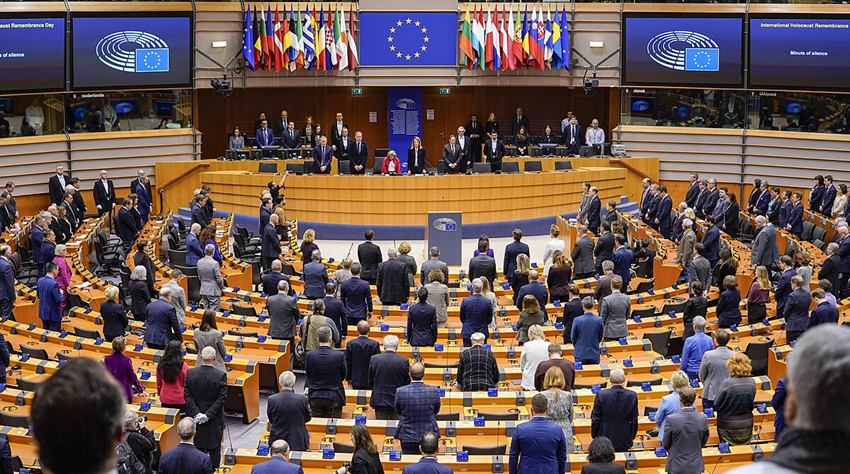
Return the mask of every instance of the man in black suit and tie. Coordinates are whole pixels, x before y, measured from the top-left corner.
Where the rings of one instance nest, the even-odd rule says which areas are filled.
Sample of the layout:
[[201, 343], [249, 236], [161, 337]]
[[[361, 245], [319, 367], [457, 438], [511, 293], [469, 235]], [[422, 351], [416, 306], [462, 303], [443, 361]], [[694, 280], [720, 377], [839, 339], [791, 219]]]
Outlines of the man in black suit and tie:
[[129, 248], [138, 236], [139, 230], [136, 225], [136, 221], [131, 211], [133, 204], [132, 200], [128, 198], [125, 198], [122, 205], [117, 214], [117, 224], [118, 230], [117, 232], [125, 248]]
[[578, 123], [576, 117], [571, 117], [569, 123], [564, 127], [562, 140], [567, 149], [567, 155], [578, 155], [581, 146], [582, 128]]
[[306, 374], [309, 381], [309, 400], [312, 414], [321, 418], [341, 418], [342, 410], [346, 403], [345, 395], [342, 383], [347, 374], [345, 356], [343, 352], [335, 351], [331, 346], [332, 330], [327, 326], [322, 326], [317, 331], [317, 338], [319, 347], [307, 353], [305, 368]]
[[294, 121], [288, 121], [288, 128], [286, 128], [281, 136], [281, 141], [284, 148], [289, 149], [301, 149], [300, 138], [300, 132], [296, 129]]
[[472, 142], [470, 138], [466, 136], [466, 131], [464, 127], [460, 126], [457, 131], [456, 141], [459, 151], [459, 157], [461, 164], [461, 173], [466, 173], [467, 169], [471, 169], [471, 148]]
[[315, 147], [313, 152], [314, 160], [312, 171], [313, 174], [330, 174], [331, 170], [332, 153], [333, 149], [327, 144], [327, 136], [322, 136], [320, 140], [320, 144]]
[[10, 196], [9, 202], [7, 200], [6, 206], [9, 210], [11, 215], [16, 218], [18, 217], [18, 212], [15, 198], [13, 194], [15, 190], [15, 185], [12, 181], [8, 181], [5, 185], [5, 190]]
[[702, 215], [706, 217], [712, 215], [719, 199], [719, 192], [716, 187], [717, 181], [713, 178], [707, 181], [707, 193], [706, 198], [703, 204], [701, 209]]
[[71, 191], [65, 193], [61, 204], [66, 210], [66, 217], [68, 221], [71, 225], [73, 232], [78, 228], [81, 221], [81, 216], [78, 216], [79, 212], [73, 202], [73, 192]]
[[325, 306], [324, 316], [334, 321], [340, 333], [342, 341], [345, 339], [348, 331], [348, 324], [345, 311], [345, 307], [342, 301], [334, 296], [337, 290], [336, 283], [329, 282], [325, 284], [325, 295], [323, 299]]
[[447, 172], [451, 174], [455, 174], [460, 172], [462, 167], [462, 163], [460, 155], [460, 150], [456, 142], [456, 136], [451, 135], [448, 144], [444, 145], [442, 152], [442, 159], [445, 164]]
[[481, 157], [481, 147], [485, 134], [483, 126], [479, 121], [476, 114], [472, 114], [470, 121], [465, 127], [468, 138], [469, 136], [470, 142], [469, 161], [473, 162], [478, 162]]
[[288, 113], [286, 110], [282, 110], [280, 114], [281, 118], [276, 122], [275, 127], [275, 135], [282, 138], [286, 132], [290, 129], [290, 124], [292, 123], [288, 118]]
[[263, 268], [270, 269], [272, 261], [278, 259], [282, 251], [278, 234], [275, 227], [279, 222], [279, 216], [273, 213], [270, 217], [269, 223], [263, 231], [261, 247], [261, 255], [263, 259]]
[[699, 177], [698, 173], [692, 173], [690, 176], [690, 184], [688, 190], [686, 194], [685, 201], [689, 207], [693, 208], [696, 204], [700, 192], [699, 183]]
[[507, 245], [504, 256], [503, 272], [508, 281], [511, 281], [516, 271], [517, 265], [517, 257], [520, 253], [530, 257], [530, 251], [528, 245], [522, 242], [521, 241], [523, 234], [520, 229], [515, 229], [512, 234], [514, 241]]
[[406, 304], [409, 298], [412, 278], [408, 269], [407, 265], [398, 260], [398, 250], [394, 247], [390, 247], [387, 252], [388, 260], [379, 264], [378, 269], [376, 283], [378, 296], [383, 305], [399, 305]]
[[93, 188], [93, 198], [97, 208], [99, 217], [106, 213], [111, 213], [112, 208], [117, 202], [114, 184], [111, 180], [107, 178], [107, 170], [100, 170], [100, 179], [95, 182]]
[[256, 146], [260, 148], [268, 146], [275, 146], [275, 141], [274, 132], [268, 128], [268, 124], [267, 121], [263, 121], [260, 128], [255, 131]]
[[378, 342], [368, 337], [370, 330], [369, 322], [365, 320], [360, 320], [357, 324], [358, 337], [347, 342], [345, 352], [345, 357], [347, 369], [347, 373], [346, 380], [351, 384], [351, 388], [357, 390], [369, 390], [369, 369], [371, 358], [375, 355], [380, 354], [380, 346]]
[[191, 223], [193, 224], [198, 223], [203, 228], [207, 227], [209, 223], [208, 215], [205, 209], [208, 198], [205, 194], [199, 193], [194, 200], [191, 211]]
[[502, 160], [506, 153], [503, 141], [498, 139], [498, 133], [494, 131], [490, 133], [490, 138], [485, 145], [484, 152], [487, 162], [490, 163], [493, 172], [501, 172]]
[[78, 220], [82, 220], [86, 214], [87, 210], [83, 197], [80, 191], [80, 182], [79, 178], [75, 177], [71, 179], [71, 184], [74, 188], [73, 195], [73, 203], [77, 211]]
[[280, 392], [268, 398], [267, 411], [269, 422], [269, 446], [278, 439], [282, 439], [288, 442], [292, 450], [299, 451], [307, 451], [309, 447], [309, 438], [306, 423], [313, 419], [308, 398], [302, 394], [294, 392], [296, 377], [292, 371], [285, 371], [279, 378]]
[[516, 110], [516, 116], [512, 119], [511, 123], [510, 134], [515, 137], [518, 134], [521, 127], [525, 127], [526, 132], [530, 131], [530, 126], [528, 117], [523, 115], [523, 110], [519, 106]]
[[349, 153], [349, 149], [352, 142], [351, 138], [349, 136], [349, 132], [348, 128], [343, 128], [342, 134], [339, 140], [339, 144], [334, 150], [334, 156], [339, 160], [348, 160]]
[[63, 201], [63, 197], [65, 193], [65, 187], [70, 184], [70, 178], [64, 174], [64, 165], [56, 165], [56, 174], [49, 179], [49, 191], [51, 203], [59, 205]]
[[224, 406], [227, 396], [227, 377], [226, 373], [215, 368], [216, 350], [211, 346], [206, 346], [201, 352], [202, 366], [190, 369], [187, 373], [185, 384], [186, 415], [192, 416], [199, 425], [195, 436], [194, 443], [197, 449], [209, 455], [212, 468], [216, 469], [220, 466], [221, 443], [225, 423], [224, 414]]
[[360, 244], [357, 250], [358, 260], [362, 268], [361, 278], [366, 281], [371, 285], [375, 285], [377, 278], [378, 266], [382, 261], [382, 255], [380, 247], [373, 243], [374, 233], [372, 229], [367, 229], [364, 234], [366, 241]]
[[343, 130], [349, 128], [349, 125], [344, 121], [342, 112], [336, 112], [336, 120], [331, 126], [331, 142], [335, 151], [340, 145], [340, 139], [342, 136]]
[[601, 202], [598, 196], [598, 188], [591, 186], [590, 191], [591, 200], [588, 209], [587, 217], [588, 221], [587, 229], [596, 234], [598, 234], [601, 218], [600, 214], [601, 208]]
[[623, 369], [617, 368], [611, 371], [610, 378], [611, 388], [599, 391], [594, 402], [591, 416], [592, 424], [592, 437], [605, 436], [610, 438], [616, 452], [627, 452], [631, 447], [638, 428], [638, 401], [636, 392], [624, 388], [625, 376]]
[[11, 194], [4, 191], [0, 195], [0, 226], [2, 226], [2, 230], [4, 230], [11, 226], [15, 222], [15, 218], [6, 205], [11, 199]]
[[363, 137], [362, 132], [358, 131], [355, 134], [354, 142], [350, 143], [348, 154], [350, 161], [351, 174], [365, 174], [365, 171], [369, 155], [368, 146], [362, 139]]
[[370, 406], [375, 409], [376, 419], [383, 420], [391, 419], [398, 420], [398, 414], [395, 409], [395, 396], [397, 388], [410, 384], [409, 371], [409, 362], [407, 358], [396, 354], [399, 345], [398, 337], [394, 335], [388, 335], [384, 337], [384, 353], [372, 356], [370, 360], [369, 373], [369, 384], [372, 391]]
[[478, 277], [483, 276], [487, 278], [492, 289], [497, 273], [495, 259], [486, 254], [489, 248], [488, 242], [484, 240], [479, 240], [478, 247], [479, 255], [470, 259], [469, 264], [469, 273], [468, 278], [472, 280]]
[[173, 448], [163, 453], [160, 460], [158, 474], [212, 474], [214, 470], [211, 465], [210, 457], [196, 448], [194, 444], [194, 439], [196, 435], [196, 424], [192, 417], [186, 417], [177, 422], [177, 432], [181, 440], [179, 444]]

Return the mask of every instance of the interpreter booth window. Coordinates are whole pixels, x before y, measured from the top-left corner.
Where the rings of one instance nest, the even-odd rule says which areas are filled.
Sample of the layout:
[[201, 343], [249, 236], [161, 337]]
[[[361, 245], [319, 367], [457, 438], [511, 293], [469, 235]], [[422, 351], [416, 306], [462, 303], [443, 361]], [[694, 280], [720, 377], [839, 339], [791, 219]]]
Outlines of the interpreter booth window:
[[752, 91], [748, 100], [748, 116], [753, 128], [764, 130], [775, 130], [817, 133], [829, 133], [846, 134], [850, 133], [850, 94], [759, 91]]
[[621, 97], [621, 122], [625, 125], [681, 127], [736, 128], [743, 128], [747, 126], [746, 97], [743, 91], [731, 90], [695, 89], [629, 88], [624, 88]]
[[30, 95], [0, 96], [0, 138], [47, 135], [62, 133], [64, 121], [63, 114], [63, 94], [34, 94]]
[[66, 125], [70, 133], [105, 132], [147, 130], [178, 129], [190, 127], [192, 123], [192, 113], [191, 90], [163, 90], [161, 91], [133, 91], [78, 93], [67, 95], [65, 105]]

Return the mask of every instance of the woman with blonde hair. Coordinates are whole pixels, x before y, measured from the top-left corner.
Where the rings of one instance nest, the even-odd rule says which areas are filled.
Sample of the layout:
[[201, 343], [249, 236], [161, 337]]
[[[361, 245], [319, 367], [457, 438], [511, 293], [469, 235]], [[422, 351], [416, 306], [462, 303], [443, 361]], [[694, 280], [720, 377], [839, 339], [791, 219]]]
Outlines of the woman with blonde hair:
[[548, 275], [552, 265], [552, 259], [555, 251], [565, 252], [565, 242], [559, 238], [560, 230], [557, 225], [552, 224], [550, 228], [550, 239], [547, 243], [543, 254], [544, 266], [544, 273], [543, 271], [544, 278], [549, 276]]
[[534, 390], [535, 386], [534, 382], [536, 370], [540, 362], [548, 359], [548, 348], [549, 344], [545, 339], [545, 333], [541, 325], [535, 324], [528, 329], [528, 336], [529, 340], [523, 346], [520, 361], [520, 368], [522, 371], [522, 381], [521, 385], [524, 390]]
[[522, 301], [522, 310], [516, 324], [517, 332], [517, 340], [520, 346], [530, 339], [529, 331], [532, 326], [537, 325], [542, 325], [547, 317], [540, 307], [538, 300], [532, 295], [526, 295]]
[[118, 287], [111, 285], [104, 290], [105, 301], [101, 303], [100, 312], [103, 323], [103, 333], [104, 339], [110, 342], [117, 337], [124, 335], [127, 326], [129, 322], [123, 307], [119, 302], [119, 298], [120, 292]]
[[276, 206], [273, 211], [274, 214], [278, 215], [279, 219], [278, 223], [275, 227], [278, 237], [282, 241], [289, 241], [289, 222], [286, 220], [284, 207], [285, 201], [285, 197], [282, 197], [282, 203]]
[[382, 160], [381, 173], [384, 174], [397, 174], [401, 172], [401, 166], [397, 154], [394, 150], [389, 150], [386, 157]]
[[572, 269], [566, 256], [563, 251], [557, 250], [553, 253], [553, 263], [548, 277], [546, 282], [550, 296], [550, 302], [559, 301], [566, 302], [569, 297], [569, 285], [572, 278]]
[[519, 306], [519, 302], [517, 300], [520, 289], [524, 286], [529, 283], [529, 275], [531, 268], [529, 256], [521, 253], [516, 256], [517, 267], [510, 282], [510, 286], [513, 292], [513, 297], [512, 297], [515, 306]]
[[315, 242], [315, 231], [312, 229], [306, 229], [303, 235], [302, 239], [302, 243], [300, 247], [302, 255], [302, 263], [306, 265], [312, 261], [312, 254], [314, 250], [319, 250], [318, 246]]
[[410, 244], [406, 241], [399, 243], [397, 260], [405, 264], [408, 270], [408, 283], [411, 288], [415, 288], [415, 278], [418, 268], [414, 257], [410, 256], [409, 254], [412, 249]]
[[422, 146], [421, 139], [417, 136], [413, 137], [411, 146], [408, 152], [408, 157], [407, 161], [408, 165], [408, 174], [415, 175], [427, 172], [427, 167], [426, 151]]
[[746, 303], [748, 324], [754, 324], [763, 321], [767, 316], [766, 305], [770, 300], [770, 294], [771, 284], [767, 267], [759, 265], [756, 269], [756, 277], [750, 287], [747, 298]]
[[726, 365], [730, 377], [722, 382], [719, 388], [719, 392], [714, 402], [714, 406], [717, 417], [717, 429], [720, 442], [727, 442], [733, 445], [750, 444], [754, 427], [752, 410], [757, 389], [754, 381], [751, 377], [751, 361], [744, 353], [736, 352], [727, 360]]
[[428, 275], [428, 279], [429, 283], [423, 286], [428, 290], [428, 294], [427, 303], [435, 307], [437, 315], [437, 328], [445, 328], [447, 323], [447, 309], [449, 305], [449, 296], [448, 287], [444, 284], [445, 276], [442, 270], [438, 269], [433, 269]]
[[479, 278], [482, 282], [482, 290], [481, 294], [489, 300], [490, 300], [493, 311], [492, 312], [492, 316], [490, 324], [488, 326], [491, 330], [496, 328], [496, 317], [498, 305], [497, 300], [495, 293], [491, 290], [491, 285], [487, 277], [481, 276], [477, 278]]
[[680, 370], [673, 372], [669, 380], [672, 390], [670, 394], [664, 396], [661, 401], [656, 412], [656, 417], [655, 421], [659, 428], [658, 440], [662, 442], [667, 417], [682, 410], [679, 400], [679, 390], [690, 385], [690, 382], [686, 373]]
[[558, 425], [562, 428], [566, 439], [567, 449], [567, 454], [572, 454], [576, 451], [573, 442], [573, 413], [572, 394], [564, 389], [566, 385], [563, 372], [559, 367], [550, 367], [546, 372], [544, 376], [542, 385], [543, 391], [539, 392], [547, 398], [548, 404], [548, 409], [545, 415], [549, 421]]

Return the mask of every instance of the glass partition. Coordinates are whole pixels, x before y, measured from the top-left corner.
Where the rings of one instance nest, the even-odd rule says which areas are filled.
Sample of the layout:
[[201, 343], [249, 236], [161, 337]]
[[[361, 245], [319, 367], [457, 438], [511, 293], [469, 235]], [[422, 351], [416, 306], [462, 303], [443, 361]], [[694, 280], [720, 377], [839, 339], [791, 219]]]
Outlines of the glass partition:
[[748, 104], [748, 114], [751, 127], [766, 130], [779, 130], [824, 133], [837, 133], [846, 134], [850, 133], [850, 95], [844, 94], [789, 92], [754, 92], [750, 93]]
[[191, 126], [192, 120], [191, 90], [166, 90], [164, 91], [130, 91], [68, 94], [66, 104], [67, 129], [72, 133], [166, 129], [171, 128], [183, 128]]
[[50, 135], [63, 132], [63, 94], [33, 94], [31, 95], [0, 96], [0, 138], [23, 136]]
[[742, 91], [703, 89], [664, 89], [642, 88], [624, 88], [621, 97], [621, 123], [625, 125], [727, 128], [742, 128], [746, 122], [744, 95]]

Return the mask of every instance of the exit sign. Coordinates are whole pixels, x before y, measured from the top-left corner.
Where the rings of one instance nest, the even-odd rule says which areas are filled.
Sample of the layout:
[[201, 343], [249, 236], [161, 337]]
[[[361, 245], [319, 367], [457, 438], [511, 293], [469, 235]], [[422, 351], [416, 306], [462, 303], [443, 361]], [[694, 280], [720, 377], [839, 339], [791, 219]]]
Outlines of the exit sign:
[[363, 89], [361, 88], [352, 88], [351, 91], [351, 95], [363, 95]]
[[439, 94], [442, 95], [450, 95], [451, 93], [451, 89], [449, 88], [440, 88], [439, 90]]

